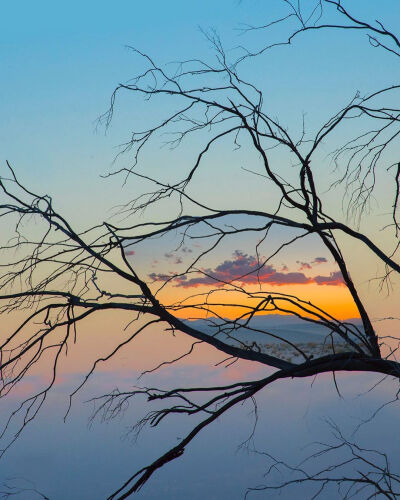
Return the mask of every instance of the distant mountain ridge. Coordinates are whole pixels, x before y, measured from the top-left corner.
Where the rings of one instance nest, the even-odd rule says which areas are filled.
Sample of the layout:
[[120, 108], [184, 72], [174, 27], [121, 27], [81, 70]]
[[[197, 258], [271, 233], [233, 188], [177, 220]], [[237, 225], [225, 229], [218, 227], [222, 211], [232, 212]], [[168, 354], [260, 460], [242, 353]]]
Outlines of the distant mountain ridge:
[[[287, 315], [271, 314], [255, 316], [251, 321], [248, 326], [253, 329], [265, 331], [266, 333], [258, 331], [252, 331], [242, 327], [229, 331], [224, 331], [218, 332], [218, 328], [223, 324], [223, 320], [216, 318], [212, 318], [212, 324], [210, 320], [201, 319], [197, 320], [185, 320], [186, 323], [210, 335], [214, 335], [221, 340], [230, 343], [235, 343], [235, 339], [240, 342], [244, 342], [250, 346], [253, 342], [262, 344], [279, 343], [283, 342], [287, 340], [293, 343], [305, 343], [310, 342], [321, 344], [329, 340], [330, 329], [317, 324], [301, 320], [295, 317]], [[342, 321], [348, 324], [352, 324], [362, 332], [362, 321], [358, 318], [347, 319]], [[332, 335], [334, 342], [344, 342], [336, 332]], [[243, 324], [245, 320], [237, 322]], [[274, 337], [275, 334], [279, 338]]]

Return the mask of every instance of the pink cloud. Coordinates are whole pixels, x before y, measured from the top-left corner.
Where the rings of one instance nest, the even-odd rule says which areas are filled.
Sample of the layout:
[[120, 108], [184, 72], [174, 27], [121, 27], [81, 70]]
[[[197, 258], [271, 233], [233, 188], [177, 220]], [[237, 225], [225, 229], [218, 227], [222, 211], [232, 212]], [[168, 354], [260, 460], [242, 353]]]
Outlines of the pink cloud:
[[315, 276], [313, 279], [317, 284], [322, 285], [331, 285], [336, 286], [345, 285], [343, 278], [343, 277], [340, 271], [338, 271], [330, 273], [330, 276]]
[[323, 263], [327, 263], [329, 261], [324, 257], [316, 257], [313, 261], [309, 262], [306, 262], [296, 261], [300, 266], [299, 271], [301, 271], [305, 269], [312, 269], [313, 266], [318, 265]]
[[305, 262], [296, 261], [299, 265], [300, 263], [300, 267], [299, 269], [300, 271], [306, 269], [311, 269], [312, 267], [313, 266], [309, 263]]
[[[186, 276], [179, 276], [174, 279], [175, 286], [186, 288], [202, 286], [209, 286], [220, 287], [227, 283], [234, 281], [244, 284], [254, 284], [263, 283], [277, 286], [293, 284], [309, 284], [314, 283], [320, 285], [344, 285], [343, 279], [340, 271], [332, 273], [328, 276], [307, 277], [303, 272], [281, 272], [288, 270], [285, 265], [281, 271], [277, 271], [273, 265], [266, 265], [260, 268], [260, 264], [255, 256], [250, 256], [236, 249], [231, 260], [226, 260], [213, 269], [209, 268], [202, 269], [202, 275], [190, 279]], [[156, 273], [152, 273], [148, 276], [155, 281], [165, 281], [173, 277], [172, 273], [169, 275]]]
[[329, 261], [324, 257], [316, 257], [312, 262], [312, 264], [316, 265], [319, 264], [323, 263], [327, 263]]
[[154, 281], [160, 281], [164, 282], [172, 278], [173, 276], [173, 274], [157, 273], [153, 272], [148, 275], [150, 279], [151, 279]]

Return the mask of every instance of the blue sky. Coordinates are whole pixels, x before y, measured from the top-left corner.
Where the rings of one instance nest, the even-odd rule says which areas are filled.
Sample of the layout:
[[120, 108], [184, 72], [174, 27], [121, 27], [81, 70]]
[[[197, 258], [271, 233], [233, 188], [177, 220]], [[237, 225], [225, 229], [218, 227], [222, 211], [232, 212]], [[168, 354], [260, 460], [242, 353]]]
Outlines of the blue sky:
[[[25, 1], [3, 3], [0, 36], [0, 66], [3, 70], [0, 85], [0, 104], [2, 112], [0, 123], [0, 161], [9, 160], [24, 179], [33, 187], [43, 190], [43, 183], [51, 194], [58, 196], [59, 204], [75, 216], [96, 206], [106, 209], [107, 201], [122, 196], [120, 180], [101, 182], [97, 175], [109, 170], [118, 145], [126, 139], [133, 126], [138, 124], [145, 109], [143, 103], [133, 99], [122, 100], [111, 129], [105, 137], [103, 128], [95, 131], [95, 119], [107, 108], [110, 94], [117, 83], [128, 79], [135, 74], [139, 62], [124, 45], [133, 45], [166, 62], [193, 56], [213, 57], [198, 28], [216, 28], [228, 48], [244, 43], [258, 47], [261, 39], [258, 33], [240, 37], [237, 28], [243, 23], [259, 23], [276, 16], [279, 2], [242, 1], [230, 0], [194, 2], [175, 1], [171, 2], [100, 1], [72, 2]], [[358, 90], [365, 91], [386, 79], [387, 55], [370, 50], [359, 58], [358, 53], [367, 43], [364, 37], [325, 32], [316, 42], [314, 36], [302, 37], [290, 50], [280, 49], [260, 59], [257, 64], [244, 66], [244, 74], [264, 87], [267, 105], [292, 127], [300, 124], [302, 112], [307, 111], [307, 119], [311, 129]], [[389, 8], [394, 2], [379, 2], [386, 19], [392, 19]], [[181, 160], [185, 163], [191, 152], [183, 150]], [[165, 163], [165, 154], [153, 153]], [[278, 30], [270, 36], [281, 36], [282, 32]], [[70, 204], [73, 192], [74, 203]]]

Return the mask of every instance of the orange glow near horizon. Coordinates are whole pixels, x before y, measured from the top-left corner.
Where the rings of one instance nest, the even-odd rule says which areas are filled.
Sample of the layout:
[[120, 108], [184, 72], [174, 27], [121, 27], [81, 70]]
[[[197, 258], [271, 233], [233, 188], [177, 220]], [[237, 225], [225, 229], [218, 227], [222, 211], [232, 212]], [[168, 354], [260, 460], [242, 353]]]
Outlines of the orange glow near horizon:
[[[251, 310], [245, 305], [254, 307], [261, 302], [261, 297], [265, 298], [269, 295], [282, 294], [292, 295], [306, 302], [303, 307], [317, 311], [307, 304], [311, 304], [337, 319], [342, 320], [353, 318], [359, 318], [359, 312], [346, 286], [328, 286], [313, 284], [299, 285], [269, 287], [266, 291], [260, 291], [257, 286], [248, 286], [246, 291], [257, 294], [256, 298], [249, 298], [238, 292], [221, 288], [210, 293], [212, 289], [208, 287], [199, 287], [192, 294], [177, 287], [170, 287], [159, 295], [162, 303], [175, 304], [183, 300], [184, 308], [178, 306], [174, 313], [179, 317], [187, 319], [194, 317], [203, 317], [215, 315], [231, 319], [236, 318]], [[306, 316], [311, 316], [307, 312], [285, 302], [279, 301], [280, 306], [287, 310], [296, 311]], [[286, 313], [269, 306], [256, 314]], [[201, 306], [207, 303], [208, 307]]]

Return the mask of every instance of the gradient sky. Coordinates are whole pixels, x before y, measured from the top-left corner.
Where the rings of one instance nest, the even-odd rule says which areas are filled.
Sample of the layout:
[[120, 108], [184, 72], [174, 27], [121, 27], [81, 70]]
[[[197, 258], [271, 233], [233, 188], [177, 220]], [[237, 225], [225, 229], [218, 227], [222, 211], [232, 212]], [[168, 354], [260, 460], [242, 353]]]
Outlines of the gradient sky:
[[[106, 134], [103, 126], [96, 127], [96, 119], [107, 109], [111, 93], [117, 83], [126, 81], [140, 70], [140, 63], [125, 46], [132, 45], [166, 62], [192, 57], [214, 58], [199, 28], [216, 28], [228, 49], [244, 43], [257, 48], [263, 39], [262, 32], [240, 36], [240, 23], [259, 24], [278, 14], [278, 1], [244, 0], [164, 1], [142, 2], [129, 0], [107, 1], [20, 1], [2, 2], [0, 26], [0, 170], [8, 159], [22, 180], [33, 190], [52, 195], [55, 205], [80, 228], [109, 216], [111, 207], [130, 199], [144, 184], [131, 182], [122, 187], [122, 178], [101, 179], [99, 175], [111, 170], [114, 157], [133, 129], [167, 109], [167, 105], [151, 108], [128, 95], [118, 102], [114, 121]], [[264, 90], [267, 105], [295, 135], [299, 133], [304, 111], [308, 130], [315, 130], [352, 97], [357, 90], [364, 93], [399, 79], [400, 71], [389, 54], [368, 47], [367, 37], [352, 33], [325, 32], [300, 38], [292, 47], [279, 49], [260, 58], [257, 63], [243, 65], [244, 74]], [[61, 499], [68, 484], [77, 499], [87, 475], [91, 492], [109, 492], [118, 480], [132, 471], [132, 449], [126, 441], [121, 449], [119, 438], [122, 428], [95, 429], [91, 437], [84, 432], [87, 414], [74, 416], [67, 429], [61, 426], [59, 406], [67, 402], [67, 392], [98, 354], [91, 350], [94, 343], [106, 353], [124, 333], [117, 328], [125, 325], [128, 319], [119, 314], [117, 322], [111, 315], [82, 325], [77, 345], [61, 369], [62, 377], [46, 418], [35, 427], [35, 432], [13, 450], [3, 475], [13, 474], [21, 468]], [[332, 399], [326, 388], [334, 390], [331, 380], [324, 379], [312, 397], [302, 383], [283, 387], [288, 391], [287, 402], [296, 403], [296, 411], [288, 410], [282, 425], [281, 396], [274, 390], [265, 404], [266, 412], [272, 409], [271, 426], [262, 429], [262, 439], [280, 450], [283, 434], [292, 440], [292, 449], [304, 444], [301, 436], [306, 432], [306, 441], [319, 438], [316, 421], [321, 413], [338, 416], [346, 404]], [[263, 208], [268, 189], [254, 176], [248, 176], [240, 167], [252, 167], [254, 158], [246, 149], [233, 155], [230, 147], [225, 146], [209, 155], [199, 179], [199, 193], [211, 202], [227, 206], [238, 203], [237, 185], [248, 187], [239, 196], [243, 207]], [[175, 498], [186, 498], [192, 481], [199, 479], [192, 472], [201, 465], [216, 483], [221, 477], [213, 464], [224, 462], [223, 483], [230, 499], [256, 478], [252, 472], [241, 477], [245, 463], [232, 454], [227, 463], [216, 445], [210, 456], [203, 440], [199, 439], [195, 445], [194, 459], [186, 457], [176, 466], [162, 472], [140, 498], [151, 498], [171, 473]], [[101, 367], [99, 375], [89, 392], [132, 381], [132, 366], [139, 370], [153, 367], [160, 360], [186, 350], [188, 341], [179, 337], [174, 345], [159, 331], [154, 331], [146, 338], [139, 338], [133, 353], [124, 351], [110, 368]], [[376, 296], [377, 284], [367, 281], [381, 271], [367, 251], [355, 249], [344, 240], [344, 250], [354, 279], [375, 316], [393, 313], [396, 297]], [[326, 251], [312, 240], [302, 241], [272, 263], [278, 272], [304, 272], [307, 276], [328, 275], [337, 271]], [[302, 294], [307, 286], [307, 296], [334, 310], [339, 317], [355, 317], [355, 311], [345, 287], [312, 284], [289, 288], [292, 292]], [[145, 156], [143, 166], [149, 173], [175, 175], [193, 160], [193, 143], [173, 153], [155, 148]], [[220, 356], [199, 349], [191, 359], [189, 368], [182, 366], [168, 376], [163, 371], [158, 382], [192, 381], [216, 375], [205, 363], [218, 363]], [[134, 254], [144, 273], [173, 271], [173, 257], [166, 257], [175, 246], [171, 239], [145, 255]], [[385, 193], [393, 187], [390, 173], [379, 184], [374, 208], [377, 215], [368, 219], [368, 231], [385, 249], [391, 239], [377, 230], [387, 209]], [[359, 12], [386, 20], [388, 29], [399, 20], [398, 4], [389, 0], [374, 1], [355, 0], [350, 3]], [[244, 237], [237, 237], [231, 245], [222, 246], [203, 266], [213, 270], [226, 261], [234, 261], [234, 250], [253, 255], [254, 246]], [[249, 407], [236, 412], [223, 430], [225, 442], [232, 448], [231, 438], [248, 418]], [[386, 421], [396, 422], [390, 414], [375, 433], [374, 440], [385, 439], [393, 443], [394, 430]], [[330, 209], [341, 214], [341, 197], [326, 191], [324, 200]], [[157, 451], [146, 441], [136, 453], [149, 458]], [[282, 235], [277, 231], [266, 246], [264, 256], [278, 244]], [[327, 258], [326, 262], [307, 270], [301, 263], [313, 261], [317, 257]], [[350, 387], [351, 397], [365, 389], [364, 379]], [[157, 434], [162, 445], [179, 431], [173, 425], [170, 434]], [[171, 286], [168, 298], [174, 301], [184, 289]], [[218, 439], [221, 429], [218, 425], [206, 435], [211, 440]], [[321, 402], [319, 410], [311, 419], [312, 398]], [[353, 412], [346, 406], [349, 420], [366, 409], [361, 405]], [[110, 462], [116, 464], [125, 461], [122, 469], [109, 471]], [[129, 164], [129, 155], [118, 160], [117, 167]], [[258, 480], [264, 466], [254, 460]], [[179, 489], [178, 481], [186, 475], [186, 489]], [[206, 494], [203, 480], [199, 487], [199, 499]], [[241, 376], [246, 366], [241, 365], [232, 377]], [[134, 456], [135, 464], [143, 465], [143, 457]], [[95, 480], [96, 472], [104, 481], [99, 485]], [[234, 446], [247, 436], [239, 434]], [[277, 29], [272, 36], [280, 37], [284, 34]], [[49, 431], [54, 421], [58, 417], [58, 426]], [[223, 369], [217, 376], [229, 378]], [[58, 476], [60, 470], [68, 470], [64, 477]], [[370, 409], [377, 404], [371, 395]], [[175, 212], [169, 207], [163, 217]]]
[[[214, 58], [209, 46], [199, 29], [217, 28], [230, 55], [238, 54], [237, 46], [243, 44], [258, 48], [266, 36], [263, 31], [245, 34], [239, 30], [246, 24], [258, 24], [281, 13], [278, 1], [267, 2], [222, 0], [194, 3], [181, 1], [148, 3], [123, 1], [113, 4], [102, 2], [9, 2], [2, 7], [2, 24], [0, 32], [0, 65], [3, 77], [0, 82], [0, 103], [2, 111], [0, 138], [1, 161], [9, 160], [22, 180], [34, 190], [51, 194], [57, 207], [81, 227], [109, 216], [110, 207], [127, 200], [145, 186], [135, 180], [122, 187], [122, 178], [101, 179], [100, 175], [113, 169], [112, 161], [118, 151], [118, 145], [128, 138], [130, 131], [166, 111], [163, 104], [149, 107], [139, 99], [127, 95], [117, 102], [115, 118], [107, 133], [95, 120], [108, 108], [110, 94], [117, 83], [126, 81], [140, 70], [141, 62], [125, 46], [131, 45], [147, 52], [163, 63], [193, 57]], [[367, 38], [359, 33], [326, 31], [317, 37], [308, 34], [298, 38], [294, 45], [269, 52], [255, 63], [243, 64], [243, 75], [263, 88], [267, 109], [298, 136], [303, 112], [308, 130], [315, 130], [357, 91], [364, 93], [391, 82], [400, 75], [399, 68], [393, 66], [390, 54], [368, 47]], [[242, 166], [252, 168], [255, 163], [254, 156], [245, 148], [234, 156], [230, 146], [223, 145], [219, 150], [211, 151], [198, 178], [199, 194], [206, 200], [223, 207], [235, 205], [263, 209], [270, 189], [242, 170]], [[144, 157], [142, 169], [152, 175], [167, 173], [174, 178], [182, 168], [187, 169], [193, 160], [195, 143], [189, 142], [176, 152], [154, 148]], [[386, 0], [378, 4], [359, 0], [351, 4], [362, 15], [384, 17], [389, 29], [396, 13], [395, 2]], [[319, 256], [323, 250], [310, 241], [286, 257], [294, 263]], [[247, 252], [244, 238], [230, 248], [221, 248], [205, 266], [212, 269], [237, 250]], [[367, 281], [363, 275], [367, 254], [355, 259], [353, 277], [360, 286]], [[337, 213], [341, 213], [340, 196], [327, 191], [323, 196], [327, 206]], [[388, 199], [380, 194], [391, 188], [392, 176], [388, 175], [378, 186], [377, 199]], [[279, 25], [271, 33], [272, 41], [286, 35]], [[129, 165], [130, 159], [128, 154], [120, 159], [116, 166]], [[369, 265], [372, 278], [379, 272], [379, 266]], [[373, 232], [374, 236], [385, 246], [385, 235]], [[383, 204], [377, 208], [378, 216], [389, 209]], [[247, 188], [238, 194], [237, 187], [243, 185]], [[326, 186], [330, 177], [325, 168]], [[224, 186], [218, 192], [212, 186]]]
[[[132, 45], [148, 52], [164, 62], [196, 56], [213, 57], [198, 28], [217, 28], [228, 49], [246, 41], [255, 47], [260, 41], [260, 35], [238, 36], [240, 23], [257, 23], [265, 16], [273, 16], [279, 2], [237, 1], [230, 0], [194, 2], [135, 2], [122, 0], [112, 4], [106, 1], [68, 2], [41, 1], [33, 3], [25, 0], [3, 4], [0, 38], [0, 64], [2, 71], [0, 94], [2, 117], [0, 124], [0, 143], [3, 159], [7, 158], [28, 182], [41, 187], [46, 178], [46, 187], [66, 205], [65, 192], [73, 189], [74, 205], [84, 204], [108, 207], [107, 200], [114, 202], [121, 180], [101, 182], [96, 176], [109, 170], [116, 146], [125, 140], [133, 126], [137, 124], [144, 106], [137, 100], [124, 101], [107, 136], [102, 128], [95, 132], [95, 119], [107, 109], [111, 92], [117, 83], [128, 80], [137, 70], [138, 61], [124, 46]], [[253, 80], [262, 80], [268, 103], [290, 127], [300, 124], [301, 112], [306, 112], [310, 127], [315, 126], [358, 90], [365, 92], [387, 81], [387, 66], [391, 60], [385, 53], [372, 50], [365, 51], [366, 37], [325, 32], [316, 44], [314, 36], [305, 36], [293, 47], [280, 49], [267, 55], [257, 64], [246, 66], [246, 75]], [[385, 19], [393, 19], [394, 2], [387, 0], [379, 3], [379, 11], [385, 12]], [[367, 11], [373, 9], [373, 2], [352, 2]], [[95, 189], [88, 194], [87, 182], [94, 182]], [[398, 69], [392, 66], [390, 75], [393, 79]], [[109, 193], [104, 199], [99, 193]]]
[[[10, 451], [1, 467], [0, 479], [24, 475], [53, 500], [96, 500], [109, 494], [136, 469], [155, 458], [155, 454], [180, 438], [185, 425], [181, 420], [167, 421], [158, 429], [145, 429], [136, 444], [127, 432], [131, 424], [149, 408], [140, 398], [122, 415], [107, 425], [97, 419], [89, 429], [86, 423], [92, 412], [92, 405], [81, 403], [86, 399], [117, 384], [122, 388], [131, 386], [132, 376], [131, 372], [98, 373], [74, 405], [66, 424], [62, 421], [70, 388], [78, 383], [80, 377], [72, 376], [64, 379], [48, 402], [46, 410], [21, 437]], [[341, 427], [342, 432], [349, 437], [357, 424], [373, 413], [380, 404], [392, 397], [393, 387], [387, 379], [378, 389], [359, 399], [359, 394], [379, 380], [374, 374], [348, 375], [340, 373], [335, 376], [344, 399], [338, 398], [330, 376], [325, 374], [312, 382], [308, 380], [285, 381], [271, 387], [258, 397], [259, 422], [256, 429], [256, 448], [296, 465], [315, 449], [310, 443], [333, 441], [326, 416]], [[164, 499], [185, 500], [189, 497], [195, 500], [241, 500], [247, 487], [263, 484], [265, 471], [270, 464], [265, 456], [251, 453], [237, 447], [251, 434], [254, 421], [251, 404], [247, 403], [236, 408], [208, 429], [193, 442], [182, 458], [161, 469], [137, 495], [139, 500]], [[393, 467], [399, 463], [397, 403], [378, 413], [373, 422], [361, 428], [353, 438], [363, 447], [382, 449], [382, 442]], [[178, 384], [185, 380], [187, 384], [232, 382], [235, 378], [228, 378], [228, 370], [199, 366], [179, 367], [161, 371], [158, 376], [148, 376], [142, 381], [150, 384]], [[291, 500], [299, 490], [285, 490], [279, 499]], [[337, 490], [327, 490], [323, 500], [337, 500]], [[236, 368], [236, 378], [243, 376], [246, 363], [241, 362]], [[10, 482], [21, 487], [27, 484], [21, 478]], [[20, 496], [21, 500], [32, 500], [37, 498], [29, 494]], [[306, 487], [302, 492], [305, 498], [311, 495]], [[260, 494], [252, 496], [255, 500], [266, 497]], [[2, 410], [7, 410], [3, 403]]]
[[[3, 162], [8, 159], [22, 179], [32, 188], [52, 195], [57, 207], [82, 226], [108, 216], [110, 207], [129, 199], [143, 185], [130, 182], [122, 189], [122, 178], [102, 179], [98, 176], [113, 168], [112, 161], [118, 151], [117, 146], [129, 137], [130, 131], [163, 111], [163, 104], [148, 108], [143, 102], [129, 96], [118, 101], [114, 120], [106, 135], [103, 126], [96, 127], [96, 118], [107, 109], [110, 95], [115, 85], [135, 75], [142, 63], [125, 47], [131, 45], [147, 52], [163, 62], [192, 57], [214, 58], [210, 48], [199, 29], [217, 28], [228, 51], [244, 42], [251, 47], [258, 47], [265, 37], [264, 31], [244, 35], [238, 30], [245, 24], [257, 24], [278, 14], [279, 2], [221, 0], [198, 2], [143, 2], [121, 1], [112, 4], [106, 1], [70, 2], [9, 2], [2, 7], [2, 23], [0, 33], [0, 65], [3, 75], [0, 82], [0, 103], [2, 114], [0, 125], [0, 148]], [[392, 81], [399, 69], [393, 68], [391, 56], [379, 50], [368, 49], [367, 38], [356, 33], [323, 32], [318, 38], [311, 35], [301, 36], [292, 47], [279, 49], [243, 67], [244, 75], [263, 89], [267, 108], [296, 135], [299, 131], [303, 112], [309, 131], [315, 129], [358, 91], [364, 93]], [[239, 198], [242, 207], [265, 208], [266, 186], [242, 171], [240, 166], [253, 167], [253, 156], [245, 149], [234, 157], [230, 146], [210, 152], [199, 178], [200, 193], [207, 201], [224, 206], [237, 205], [237, 186], [247, 185]], [[193, 157], [194, 144], [190, 142], [176, 153], [154, 148], [144, 157], [143, 170], [156, 175], [167, 170], [173, 178], [180, 168], [187, 169]], [[393, 1], [379, 2], [379, 7], [360, 0], [351, 4], [365, 15], [385, 14], [385, 20], [391, 21], [397, 12]], [[322, 251], [311, 242], [287, 256], [293, 261], [315, 258]], [[216, 266], [235, 250], [247, 251], [244, 239], [234, 247], [217, 251], [208, 267]], [[337, 212], [341, 210], [339, 196], [324, 193], [326, 205]], [[270, 33], [274, 40], [285, 35], [279, 27]], [[390, 186], [391, 176], [378, 187], [383, 192]], [[129, 164], [129, 156], [123, 156], [117, 166]], [[367, 280], [356, 272], [353, 277], [360, 283]], [[225, 187], [217, 194], [212, 187], [217, 185]], [[345, 314], [341, 305], [335, 312], [341, 316]], [[227, 166], [235, 171], [227, 175]], [[356, 259], [355, 268], [359, 267], [360, 259]], [[325, 287], [323, 294], [332, 292]], [[371, 273], [380, 271], [376, 266]]]

